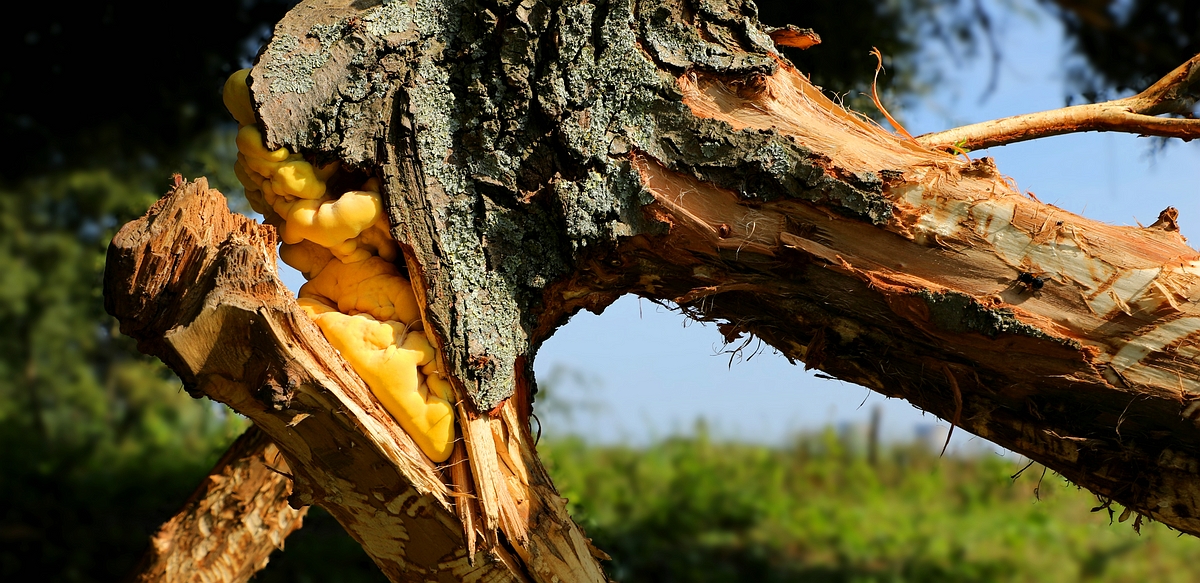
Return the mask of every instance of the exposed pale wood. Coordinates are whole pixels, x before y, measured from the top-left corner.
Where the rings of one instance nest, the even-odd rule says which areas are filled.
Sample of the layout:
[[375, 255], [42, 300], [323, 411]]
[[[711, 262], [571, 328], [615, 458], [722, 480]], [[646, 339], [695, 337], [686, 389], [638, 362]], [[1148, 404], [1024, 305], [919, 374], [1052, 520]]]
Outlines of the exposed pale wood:
[[141, 583], [245, 582], [267, 565], [271, 553], [284, 547], [284, 539], [301, 526], [308, 507], [293, 510], [286, 501], [292, 490], [290, 481], [285, 477], [290, 469], [272, 442], [256, 426], [251, 426], [230, 448], [179, 512], [162, 526], [151, 539], [150, 546], [131, 580]]
[[[796, 199], [747, 204], [734, 193], [671, 170], [643, 155], [634, 162], [659, 207], [648, 212], [670, 224], [671, 234], [658, 242], [654, 236], [636, 254], [656, 256], [661, 275], [646, 295], [676, 299], [700, 318], [729, 320], [727, 332], [754, 332], [789, 357], [958, 421], [970, 431], [1032, 457], [1098, 493], [1181, 530], [1200, 534], [1200, 464], [1191, 453], [1200, 441], [1200, 321], [1200, 255], [1179, 235], [1175, 208], [1163, 211], [1158, 222], [1147, 228], [1121, 227], [1095, 222], [1021, 195], [987, 158], [970, 163], [920, 149], [849, 119], [789, 67], [783, 67], [752, 93], [719, 77], [691, 74], [679, 78], [686, 100], [697, 115], [722, 120], [734, 127], [778, 131], [804, 144], [853, 143], [855, 147], [830, 153], [828, 166], [849, 174], [876, 168], [894, 168], [882, 191], [895, 206], [887, 224], [871, 225]], [[1044, 287], [1035, 288], [1020, 282], [1022, 272], [1044, 278]]]
[[[428, 319], [462, 392], [465, 418], [493, 415], [506, 397], [527, 403], [535, 387], [526, 373], [538, 346], [577, 309], [601, 310], [624, 292], [679, 304], [689, 315], [718, 322], [727, 341], [753, 333], [795, 360], [912, 403], [1040, 461], [1096, 492], [1188, 532], [1200, 532], [1200, 443], [1196, 324], [1200, 258], [1180, 237], [1173, 219], [1143, 230], [1098, 224], [1022, 196], [988, 159], [968, 162], [890, 134], [863, 117], [837, 107], [784, 60], [751, 5], [737, 0], [659, 0], [545, 3], [531, 0], [518, 5], [419, 3], [394, 10], [315, 1], [305, 3], [277, 31], [250, 76], [258, 111], [273, 144], [374, 168], [382, 175], [395, 238], [408, 248], [408, 267], [425, 281]], [[480, 422], [472, 423], [468, 445], [485, 524], [504, 526], [521, 489], [499, 489], [508, 469]], [[1147, 114], [1179, 110], [1190, 96], [1177, 90], [1195, 78], [1187, 66], [1156, 87]], [[1039, 290], [1020, 283], [1021, 273], [1046, 279]]]
[[202, 179], [181, 185], [152, 207], [145, 217], [122, 228], [110, 247], [105, 281], [107, 309], [121, 320], [122, 331], [138, 339], [139, 349], [162, 358], [182, 379], [191, 394], [208, 396], [251, 418], [277, 445], [295, 479], [293, 506], [322, 505], [343, 525], [391, 580], [522, 581], [527, 577], [502, 549], [482, 549], [473, 557], [467, 557], [461, 529], [440, 474], [370, 394], [366, 387], [330, 346], [276, 276], [274, 230], [228, 212], [225, 199]]

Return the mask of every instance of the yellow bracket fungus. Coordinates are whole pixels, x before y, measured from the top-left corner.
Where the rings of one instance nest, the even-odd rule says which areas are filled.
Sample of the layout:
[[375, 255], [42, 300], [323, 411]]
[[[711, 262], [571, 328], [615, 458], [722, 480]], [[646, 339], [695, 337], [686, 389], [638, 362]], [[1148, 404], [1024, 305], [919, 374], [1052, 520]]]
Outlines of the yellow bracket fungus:
[[328, 249], [309, 241], [301, 241], [295, 244], [281, 244], [279, 251], [280, 258], [288, 265], [300, 271], [306, 280], [312, 280], [334, 257]]
[[325, 194], [325, 182], [319, 178], [313, 166], [300, 155], [289, 153], [286, 147], [271, 151], [266, 147], [263, 135], [256, 125], [247, 125], [240, 128], [235, 141], [239, 152], [238, 162], [243, 168], [243, 172], [257, 174], [260, 179], [250, 176], [257, 187], [262, 190], [269, 203], [272, 197], [294, 197], [304, 199], [319, 199]]
[[407, 279], [400, 275], [395, 265], [379, 257], [374, 256], [362, 261], [348, 264], [337, 260], [331, 260], [311, 279], [300, 288], [299, 298], [324, 299], [339, 310], [349, 314], [367, 314], [379, 320], [396, 320], [408, 325], [420, 322], [420, 312], [411, 285]]
[[341, 260], [352, 263], [376, 255], [383, 256], [382, 249], [394, 260], [396, 247], [387, 230], [386, 221], [382, 211], [382, 200], [379, 192], [357, 191], [348, 191], [335, 200], [324, 198], [315, 200], [278, 198], [269, 206], [285, 220], [286, 226], [280, 234], [283, 243], [293, 244], [308, 240], [328, 249]]
[[257, 121], [250, 98], [247, 80], [250, 69], [242, 69], [231, 75], [227, 80], [223, 89], [223, 101], [226, 108], [238, 122], [240, 126], [254, 125]]
[[428, 376], [418, 369], [435, 361], [433, 349], [422, 332], [406, 331], [406, 327], [393, 321], [382, 322], [367, 315], [348, 315], [318, 301], [302, 298], [300, 303], [322, 330], [330, 344], [336, 348], [368, 385], [374, 394], [428, 456], [435, 461], [443, 461], [450, 456], [455, 432], [453, 410], [445, 388], [449, 384], [433, 375]]
[[330, 195], [326, 183], [341, 167], [336, 163], [320, 167], [285, 148], [269, 150], [256, 121], [246, 81], [248, 69], [233, 74], [224, 86], [223, 101], [240, 125], [236, 141], [239, 152], [235, 170], [252, 208], [279, 231], [282, 242], [279, 258], [302, 273], [308, 281], [300, 290], [298, 302], [333, 346], [368, 385], [374, 395], [430, 459], [441, 463], [450, 457], [455, 436], [453, 390], [438, 364], [437, 351], [426, 336], [420, 311], [412, 286], [395, 265], [400, 249], [391, 236], [382, 203], [379, 180], [370, 179], [358, 189]]

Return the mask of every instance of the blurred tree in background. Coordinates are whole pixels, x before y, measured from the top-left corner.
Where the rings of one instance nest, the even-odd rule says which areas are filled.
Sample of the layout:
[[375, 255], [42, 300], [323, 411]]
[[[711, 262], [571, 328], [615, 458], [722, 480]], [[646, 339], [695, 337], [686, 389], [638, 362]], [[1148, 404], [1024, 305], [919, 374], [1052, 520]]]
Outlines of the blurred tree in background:
[[1067, 76], [1072, 91], [1091, 101], [1110, 99], [1117, 93], [1139, 92], [1191, 56], [1200, 53], [1200, 4], [1192, 0], [1038, 0], [1062, 21], [1073, 49], [1081, 59], [1067, 66]]
[[[157, 526], [174, 512], [245, 423], [216, 405], [190, 399], [160, 362], [141, 356], [104, 312], [100, 290], [106, 245], [121, 224], [139, 215], [165, 190], [172, 172], [208, 176], [212, 185], [239, 201], [240, 189], [232, 176], [234, 126], [220, 103], [220, 87], [228, 73], [247, 65], [293, 0], [218, 0], [203, 3], [99, 2], [62, 8], [46, 7], [33, 17], [4, 19], [0, 40], [8, 57], [0, 70], [0, 127], [10, 144], [0, 166], [0, 580], [115, 581], [127, 575]], [[564, 443], [550, 446], [549, 456], [588, 530], [617, 555], [613, 573], [628, 580], [750, 577], [804, 574], [797, 563], [775, 572], [762, 553], [777, 553], [779, 543], [749, 543], [742, 535], [792, 537], [759, 529], [764, 516], [772, 516], [771, 529], [793, 528], [773, 513], [779, 495], [791, 499], [790, 513], [811, 503], [800, 490], [709, 492], [699, 474], [720, 475], [730, 469], [708, 465], [714, 445], [703, 440], [654, 448], [658, 455]], [[955, 55], [1004, 57], [988, 10], [977, 0], [842, 0], [838, 2], [767, 0], [759, 4], [764, 22], [815, 28], [825, 41], [819, 48], [788, 53], [820, 86], [846, 96], [847, 105], [869, 112], [861, 97], [875, 69], [866, 51], [877, 45], [891, 61], [884, 100], [903, 100], [929, 88], [938, 74], [918, 64], [921, 51], [938, 42]], [[1200, 50], [1200, 4], [1191, 0], [1038, 0], [1049, 14], [1063, 21], [1080, 57], [1069, 66], [1072, 90], [1087, 98], [1142, 87]], [[315, 511], [288, 544], [304, 551], [276, 556], [259, 580], [379, 580], [377, 571], [328, 516]], [[780, 457], [793, 454], [744, 448], [729, 454], [778, 481], [799, 470]], [[683, 465], [698, 475], [672, 473], [660, 456], [701, 456]], [[665, 546], [694, 554], [666, 563], [645, 563]], [[666, 524], [707, 541], [661, 538]], [[856, 563], [848, 573], [894, 572]], [[829, 554], [843, 547], [819, 537]]]
[[928, 443], [885, 446], [876, 464], [871, 464], [862, 445], [830, 431], [799, 436], [787, 447], [771, 447], [714, 441], [700, 425], [691, 437], [667, 439], [643, 448], [592, 445], [578, 439], [553, 440], [538, 448], [574, 516], [594, 542], [613, 557], [605, 566], [613, 579], [625, 583], [775, 582], [800, 581], [817, 583], [892, 582], [964, 583], [1050, 581], [1188, 582], [1197, 580], [1198, 542], [1157, 524], [1144, 524], [1138, 537], [1126, 526], [1113, 527], [1108, 512], [1089, 512], [1096, 498], [1033, 465], [1021, 477], [1013, 459], [987, 454], [966, 458], [940, 457]]
[[100, 288], [106, 248], [117, 227], [142, 214], [165, 189], [171, 173], [206, 174], [220, 187], [231, 186], [232, 134], [219, 100], [220, 81], [250, 56], [288, 5], [282, 2], [229, 0], [203, 3], [99, 2], [60, 7], [42, 6], [40, 16], [4, 19], [2, 41], [7, 57], [0, 78], [0, 126], [10, 144], [0, 164], [0, 418], [0, 580], [111, 581], [125, 577], [159, 524], [176, 510], [245, 423], [219, 407], [189, 398], [171, 373], [156, 360], [141, 356], [104, 311]]

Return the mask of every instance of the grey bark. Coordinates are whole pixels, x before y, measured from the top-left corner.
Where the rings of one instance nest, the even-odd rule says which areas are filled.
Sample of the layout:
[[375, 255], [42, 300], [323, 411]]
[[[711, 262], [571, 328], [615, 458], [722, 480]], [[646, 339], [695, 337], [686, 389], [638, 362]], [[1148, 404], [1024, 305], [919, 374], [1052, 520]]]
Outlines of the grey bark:
[[551, 285], [568, 277], [591, 256], [607, 256], [621, 237], [663, 231], [641, 215], [650, 200], [627, 161], [634, 149], [705, 180], [765, 199], [792, 196], [829, 203], [850, 214], [884, 222], [889, 212], [877, 179], [841, 181], [825, 175], [818, 155], [782, 136], [767, 133], [731, 134], [723, 123], [697, 119], [684, 104], [674, 76], [690, 67], [743, 76], [773, 72], [771, 40], [759, 28], [752, 4], [705, 2], [697, 10], [704, 32], [721, 42], [705, 42], [700, 32], [677, 21], [675, 15], [694, 8], [683, 2], [527, 2], [510, 4], [459, 2], [384, 3], [369, 7], [329, 2], [302, 4], [282, 21], [251, 74], [251, 89], [270, 144], [337, 157], [365, 169], [378, 168], [385, 177], [397, 238], [413, 248], [429, 285], [429, 315], [440, 332], [458, 348], [449, 355], [479, 410], [488, 411], [513, 394], [516, 369], [517, 356], [532, 354], [546, 335], [567, 315], [546, 294]]

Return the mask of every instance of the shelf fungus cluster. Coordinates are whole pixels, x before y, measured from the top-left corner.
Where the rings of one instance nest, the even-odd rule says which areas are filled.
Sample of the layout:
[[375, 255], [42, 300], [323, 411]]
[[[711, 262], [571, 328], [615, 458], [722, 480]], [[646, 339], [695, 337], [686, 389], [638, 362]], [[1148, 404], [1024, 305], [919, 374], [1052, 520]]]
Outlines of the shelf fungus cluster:
[[377, 179], [366, 179], [353, 189], [341, 188], [354, 173], [341, 171], [337, 162], [322, 166], [284, 148], [268, 150], [253, 111], [246, 80], [249, 69], [232, 74], [224, 88], [224, 103], [240, 125], [237, 137], [238, 159], [235, 169], [251, 207], [278, 231], [281, 240], [280, 259], [302, 273], [307, 280], [298, 293], [298, 304], [309, 314], [331, 344], [367, 384], [375, 396], [431, 460], [441, 463], [451, 456], [455, 433], [451, 386], [443, 371], [438, 354], [425, 334], [421, 314], [412, 286], [395, 265], [400, 250], [390, 234]]

